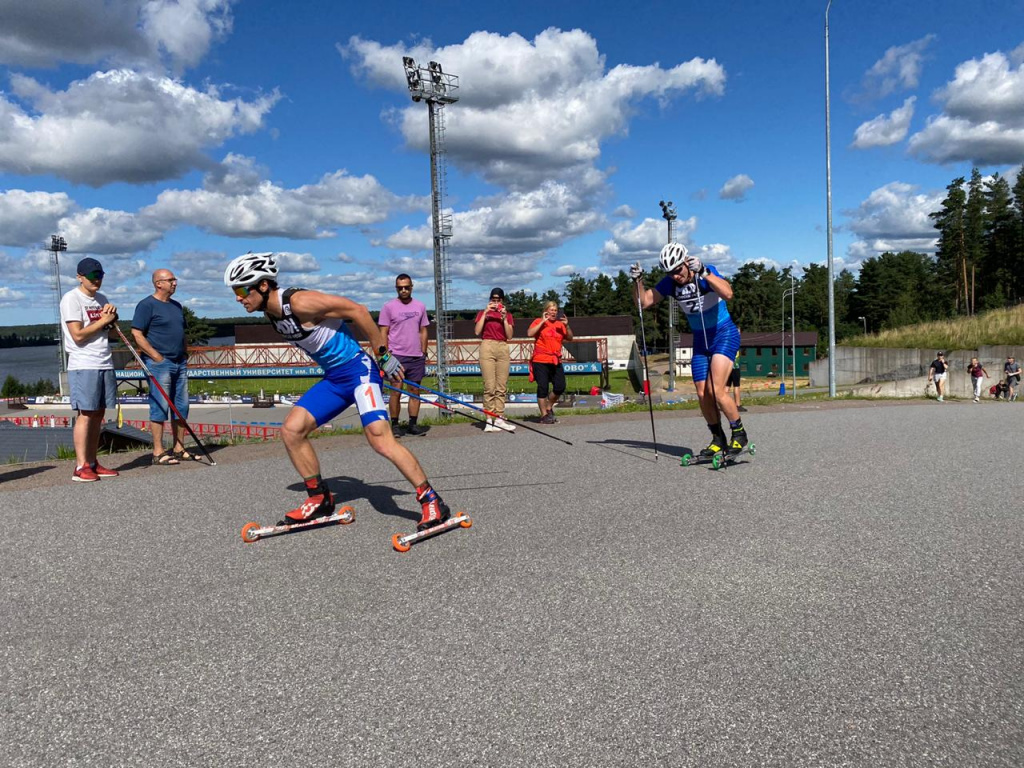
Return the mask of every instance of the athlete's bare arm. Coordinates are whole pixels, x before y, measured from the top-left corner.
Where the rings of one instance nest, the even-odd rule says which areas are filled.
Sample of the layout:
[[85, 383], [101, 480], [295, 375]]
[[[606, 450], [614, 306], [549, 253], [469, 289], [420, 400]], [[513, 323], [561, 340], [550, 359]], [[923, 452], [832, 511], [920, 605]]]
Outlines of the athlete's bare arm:
[[328, 318], [335, 318], [345, 320], [360, 330], [369, 342], [374, 353], [380, 346], [386, 346], [386, 340], [365, 306], [344, 297], [311, 290], [305, 290], [294, 293], [291, 298], [291, 309], [296, 318], [303, 324], [314, 324]]

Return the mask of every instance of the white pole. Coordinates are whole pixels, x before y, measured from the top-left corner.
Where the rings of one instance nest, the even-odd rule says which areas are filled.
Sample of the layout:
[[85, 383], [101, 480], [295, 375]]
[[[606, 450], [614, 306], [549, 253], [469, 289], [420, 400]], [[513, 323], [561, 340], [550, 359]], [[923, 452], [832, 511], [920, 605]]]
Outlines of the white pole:
[[828, 16], [832, 0], [828, 0], [825, 13], [825, 110], [826, 156], [827, 214], [827, 244], [828, 290], [829, 338], [828, 363], [829, 397], [836, 397], [835, 348], [834, 268], [833, 257], [833, 237], [831, 183], [830, 115], [829, 52], [829, 37]]

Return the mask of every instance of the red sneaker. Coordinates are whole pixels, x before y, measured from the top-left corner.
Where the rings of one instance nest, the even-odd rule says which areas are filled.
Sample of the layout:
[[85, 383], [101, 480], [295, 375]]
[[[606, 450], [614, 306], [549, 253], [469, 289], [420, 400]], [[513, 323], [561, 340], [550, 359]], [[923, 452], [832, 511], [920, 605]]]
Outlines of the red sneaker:
[[416, 529], [421, 531], [442, 523], [450, 517], [450, 509], [433, 489], [428, 487], [426, 491], [416, 497], [422, 507], [422, 517]]
[[279, 524], [284, 525], [291, 525], [306, 522], [323, 517], [327, 517], [334, 513], [335, 505], [333, 494], [329, 492], [310, 497], [296, 509], [287, 512], [284, 518]]
[[90, 466], [86, 465], [75, 469], [73, 476], [73, 481], [80, 482], [94, 482], [100, 479], [96, 472]]
[[119, 476], [119, 472], [102, 466], [97, 461], [92, 465], [92, 469], [99, 478], [110, 478]]

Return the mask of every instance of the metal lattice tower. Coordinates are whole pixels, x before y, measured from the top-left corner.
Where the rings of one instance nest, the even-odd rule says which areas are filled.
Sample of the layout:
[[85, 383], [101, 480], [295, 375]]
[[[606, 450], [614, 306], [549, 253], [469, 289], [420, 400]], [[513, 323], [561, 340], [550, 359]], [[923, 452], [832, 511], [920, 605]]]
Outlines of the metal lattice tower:
[[[668, 344], [669, 348], [668, 391], [674, 391], [676, 372], [676, 355], [675, 351], [677, 335], [677, 302], [672, 299], [669, 303], [669, 315]], [[677, 215], [673, 201], [659, 201], [663, 217], [667, 222], [668, 231], [667, 236], [667, 243], [675, 243], [675, 226]]]
[[[59, 381], [62, 385], [66, 368], [63, 326], [61, 322], [60, 305], [62, 294], [60, 281], [59, 254], [67, 250], [67, 242], [62, 236], [52, 235], [48, 250], [52, 253], [51, 266], [51, 283], [55, 293], [54, 313], [58, 344], [59, 370]], [[62, 386], [60, 394], [64, 394]]]
[[458, 76], [443, 73], [440, 63], [431, 61], [427, 67], [418, 67], [412, 57], [403, 57], [403, 63], [410, 92], [413, 102], [426, 101], [428, 107], [431, 184], [431, 212], [433, 233], [434, 287], [436, 323], [437, 376], [438, 390], [449, 393], [448, 366], [452, 361], [448, 342], [453, 337], [453, 319], [449, 302], [449, 294], [451, 285], [450, 268], [447, 246], [452, 234], [452, 214], [444, 212], [447, 175], [445, 131], [446, 124], [444, 106], [458, 101]]

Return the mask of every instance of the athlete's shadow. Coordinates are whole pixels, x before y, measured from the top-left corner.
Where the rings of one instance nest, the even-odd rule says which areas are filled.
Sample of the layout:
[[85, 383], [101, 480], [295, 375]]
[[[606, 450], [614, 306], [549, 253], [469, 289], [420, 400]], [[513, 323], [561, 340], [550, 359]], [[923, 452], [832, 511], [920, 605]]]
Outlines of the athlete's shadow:
[[[624, 454], [632, 457], [650, 461], [655, 461], [654, 452], [656, 448], [659, 455], [673, 456], [681, 459], [683, 455], [687, 453], [694, 454], [693, 449], [685, 446], [678, 446], [666, 445], [658, 443], [656, 447], [654, 442], [648, 441], [617, 439], [609, 439], [605, 440], [593, 440], [588, 443]], [[616, 446], [621, 446], [634, 449], [634, 451], [628, 451]], [[643, 451], [645, 455], [639, 455], [635, 451]]]
[[[337, 506], [341, 507], [356, 500], [365, 499], [376, 512], [386, 515], [399, 517], [419, 522], [420, 513], [412, 508], [418, 508], [414, 493], [407, 489], [404, 479], [397, 481], [404, 486], [401, 490], [386, 484], [370, 484], [356, 478], [347, 476], [337, 476], [328, 480], [329, 486], [334, 494]], [[407, 497], [410, 509], [404, 509], [396, 503], [396, 497]], [[306, 487], [300, 483], [294, 483], [288, 489], [304, 492]]]

